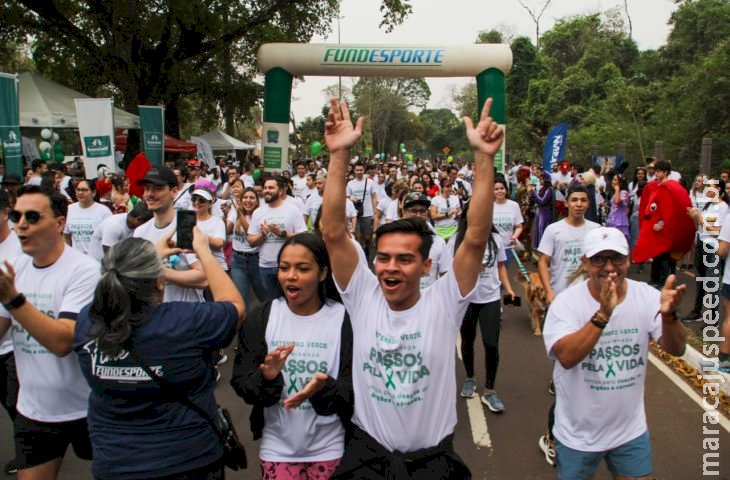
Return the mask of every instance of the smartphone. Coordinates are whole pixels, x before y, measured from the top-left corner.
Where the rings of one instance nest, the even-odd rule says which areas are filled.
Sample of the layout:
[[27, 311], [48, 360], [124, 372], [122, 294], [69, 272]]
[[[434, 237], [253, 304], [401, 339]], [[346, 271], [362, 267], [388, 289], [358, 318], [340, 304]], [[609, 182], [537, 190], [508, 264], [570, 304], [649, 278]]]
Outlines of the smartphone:
[[513, 300], [510, 295], [504, 295], [503, 298], [503, 304], [506, 305], [511, 305], [517, 307], [521, 306], [521, 297], [517, 296], [515, 296]]
[[183, 249], [192, 250], [193, 246], [193, 228], [196, 224], [196, 214], [194, 211], [184, 210], [177, 210], [177, 242], [176, 246]]

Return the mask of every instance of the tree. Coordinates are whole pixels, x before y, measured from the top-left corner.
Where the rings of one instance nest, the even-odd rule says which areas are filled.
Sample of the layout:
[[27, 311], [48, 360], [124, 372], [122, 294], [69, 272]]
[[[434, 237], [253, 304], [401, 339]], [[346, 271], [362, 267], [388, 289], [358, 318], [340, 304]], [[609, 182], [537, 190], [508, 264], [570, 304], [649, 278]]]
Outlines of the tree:
[[531, 5], [525, 0], [518, 0], [518, 2], [528, 13], [533, 21], [535, 25], [536, 37], [536, 46], [539, 50], [540, 46], [540, 21], [543, 15], [550, 4], [552, 0], [544, 0], [541, 6], [537, 5]]
[[433, 157], [442, 153], [443, 148], [447, 146], [453, 151], [458, 151], [463, 150], [466, 146], [463, 131], [463, 124], [451, 110], [446, 108], [439, 109], [425, 109], [420, 112], [419, 119], [423, 126], [425, 147], [429, 155]]
[[[269, 41], [303, 42], [328, 31], [339, 6], [338, 0], [214, 0], [210, 1], [168, 0], [153, 2], [138, 0], [79, 1], [7, 0], [0, 5], [0, 41], [25, 43], [28, 36], [34, 36], [33, 57], [40, 73], [93, 96], [99, 87], [113, 90], [125, 110], [136, 112], [139, 104], [164, 104], [166, 108], [166, 128], [171, 134], [179, 135], [179, 107], [183, 98], [197, 94], [205, 104], [211, 104], [230, 121], [234, 116], [246, 114], [260, 96], [260, 89], [254, 79], [256, 73], [255, 52], [260, 44]], [[382, 0], [383, 25], [387, 30], [400, 23], [411, 11], [410, 4], [400, 0]]]

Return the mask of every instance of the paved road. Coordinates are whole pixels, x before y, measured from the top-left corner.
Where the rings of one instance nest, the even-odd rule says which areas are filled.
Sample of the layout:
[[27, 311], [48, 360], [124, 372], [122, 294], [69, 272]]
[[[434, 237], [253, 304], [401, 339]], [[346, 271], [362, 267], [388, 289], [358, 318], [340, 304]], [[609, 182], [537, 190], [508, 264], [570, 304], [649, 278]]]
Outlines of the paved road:
[[[470, 467], [475, 479], [518, 480], [555, 479], [557, 474], [545, 462], [537, 446], [537, 439], [545, 431], [547, 411], [553, 400], [547, 391], [552, 365], [546, 357], [542, 339], [532, 335], [525, 307], [507, 310], [504, 317], [500, 342], [501, 361], [497, 382], [497, 389], [506, 406], [505, 414], [494, 415], [473, 399], [470, 406], [461, 398], [458, 403], [459, 421], [455, 435], [456, 449]], [[702, 478], [703, 433], [702, 408], [652, 364], [647, 368], [646, 407], [654, 452], [655, 478], [666, 480], [692, 480]], [[245, 472], [228, 472], [227, 479], [260, 479], [257, 464], [258, 445], [252, 442], [248, 426], [249, 407], [237, 398], [227, 384], [230, 374], [230, 362], [223, 367], [223, 376], [217, 390], [218, 400], [232, 411], [240, 435], [245, 443], [252, 468]], [[81, 480], [91, 478], [88, 463], [78, 460], [69, 449], [61, 474], [61, 480]], [[730, 433], [722, 428], [709, 425], [720, 430], [720, 435], [708, 435], [703, 438], [718, 437], [720, 445], [720, 476], [710, 477], [730, 480]], [[0, 464], [12, 454], [11, 428], [6, 415], [0, 413]], [[680, 280], [691, 285], [685, 300], [685, 312], [694, 293], [693, 278], [682, 273]], [[457, 383], [459, 388], [465, 378], [461, 363], [457, 362]], [[477, 365], [483, 365], [483, 350], [477, 345]], [[596, 476], [597, 480], [611, 478], [604, 467]], [[484, 375], [483, 367], [476, 370], [481, 383]], [[486, 446], [476, 446], [474, 436], [475, 432], [479, 443]], [[0, 471], [0, 480], [13, 477], [6, 477]], [[646, 279], [645, 274], [631, 277]], [[692, 327], [699, 330], [701, 324]], [[516, 279], [516, 270], [511, 275]]]

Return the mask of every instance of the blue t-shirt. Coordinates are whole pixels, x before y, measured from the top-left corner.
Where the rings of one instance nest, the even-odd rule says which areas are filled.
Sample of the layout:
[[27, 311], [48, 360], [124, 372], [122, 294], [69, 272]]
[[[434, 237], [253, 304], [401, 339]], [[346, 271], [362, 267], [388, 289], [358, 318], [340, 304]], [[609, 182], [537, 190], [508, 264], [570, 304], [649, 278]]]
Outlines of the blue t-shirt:
[[[131, 354], [125, 351], [116, 358], [109, 358], [99, 352], [95, 341], [88, 340], [93, 326], [89, 314], [89, 305], [79, 313], [76, 323], [74, 345], [82, 371], [91, 388], [89, 399], [88, 422], [94, 453], [92, 472], [98, 479], [154, 478], [201, 468], [218, 461], [223, 452], [220, 440], [207, 421], [181, 402], [164, 399], [158, 384], [147, 376]], [[215, 383], [212, 365], [212, 352], [229, 344], [234, 337], [237, 311], [230, 302], [210, 303], [168, 302], [157, 307], [146, 322], [134, 331], [131, 340], [137, 354], [151, 369], [189, 394], [190, 399], [212, 415], [216, 412]]]

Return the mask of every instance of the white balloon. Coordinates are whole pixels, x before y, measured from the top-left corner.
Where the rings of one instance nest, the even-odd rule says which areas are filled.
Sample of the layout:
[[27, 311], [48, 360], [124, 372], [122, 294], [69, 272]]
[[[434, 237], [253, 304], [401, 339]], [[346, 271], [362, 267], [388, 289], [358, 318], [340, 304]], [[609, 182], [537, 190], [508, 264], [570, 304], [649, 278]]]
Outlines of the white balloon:
[[45, 141], [41, 142], [40, 141], [39, 148], [41, 152], [50, 150], [51, 149], [51, 145], [49, 142]]
[[52, 137], [52, 133], [50, 129], [45, 128], [41, 130], [41, 137], [46, 140], [50, 139]]
[[55, 132], [52, 134], [53, 142], [58, 142], [60, 138], [60, 136], [56, 133]]

